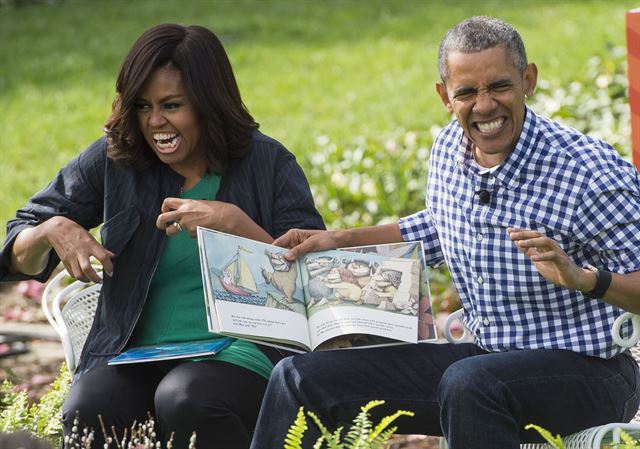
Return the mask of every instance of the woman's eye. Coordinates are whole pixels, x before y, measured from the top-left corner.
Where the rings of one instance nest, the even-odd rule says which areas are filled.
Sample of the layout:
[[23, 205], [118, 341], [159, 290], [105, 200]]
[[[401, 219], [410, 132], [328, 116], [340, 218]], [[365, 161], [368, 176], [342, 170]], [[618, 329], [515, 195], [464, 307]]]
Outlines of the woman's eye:
[[135, 110], [143, 112], [149, 110], [149, 105], [144, 103], [135, 103]]
[[164, 109], [171, 110], [172, 110], [176, 109], [180, 107], [180, 104], [178, 103], [167, 103], [163, 105]]

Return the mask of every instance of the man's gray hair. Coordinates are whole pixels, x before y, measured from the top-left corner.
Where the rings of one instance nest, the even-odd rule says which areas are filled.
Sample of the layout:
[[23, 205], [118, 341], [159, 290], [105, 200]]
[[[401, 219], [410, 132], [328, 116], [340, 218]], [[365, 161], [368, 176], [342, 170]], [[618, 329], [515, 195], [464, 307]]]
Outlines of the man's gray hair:
[[503, 21], [492, 17], [484, 16], [473, 16], [456, 25], [447, 32], [440, 44], [438, 56], [438, 64], [441, 78], [444, 83], [448, 75], [448, 69], [447, 65], [449, 54], [453, 52], [474, 53], [501, 45], [505, 47], [516, 68], [523, 72], [527, 66], [527, 58], [522, 38], [514, 27]]

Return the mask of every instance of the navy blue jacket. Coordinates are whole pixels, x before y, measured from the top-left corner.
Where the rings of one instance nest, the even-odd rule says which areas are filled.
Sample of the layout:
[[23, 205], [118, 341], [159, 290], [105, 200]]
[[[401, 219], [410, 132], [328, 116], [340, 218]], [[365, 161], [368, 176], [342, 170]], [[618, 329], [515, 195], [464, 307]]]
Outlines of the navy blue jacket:
[[[139, 171], [115, 162], [106, 156], [106, 141], [104, 137], [94, 143], [59, 171], [51, 183], [31, 198], [25, 207], [19, 210], [16, 217], [8, 222], [6, 243], [0, 252], [0, 281], [14, 281], [30, 277], [9, 273], [11, 247], [19, 232], [27, 227], [35, 226], [54, 216], [63, 215], [88, 229], [104, 224], [100, 232], [103, 246], [115, 254], [113, 278], [105, 277], [95, 319], [83, 350], [77, 374], [102, 364], [123, 349], [131, 335], [143, 308], [149, 285], [165, 243], [165, 232], [156, 228], [155, 222], [165, 198], [179, 196], [184, 179], [166, 165], [159, 162], [151, 168]], [[324, 224], [314, 205], [308, 183], [294, 156], [278, 142], [256, 131], [251, 150], [247, 156], [232, 161], [228, 170], [222, 177], [216, 199], [237, 205], [259, 225], [275, 238], [292, 228], [324, 229]], [[52, 250], [47, 268], [34, 278], [41, 281], [47, 280], [60, 260]]]

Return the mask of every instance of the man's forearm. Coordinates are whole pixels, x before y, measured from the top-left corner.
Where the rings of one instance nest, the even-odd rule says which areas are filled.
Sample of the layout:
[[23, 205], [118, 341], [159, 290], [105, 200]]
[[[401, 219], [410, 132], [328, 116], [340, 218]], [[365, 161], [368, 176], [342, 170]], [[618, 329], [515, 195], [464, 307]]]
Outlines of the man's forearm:
[[373, 226], [343, 230], [333, 231], [335, 239], [339, 247], [347, 247], [360, 246], [404, 242], [398, 223], [392, 223], [390, 224]]
[[623, 275], [612, 273], [612, 280], [611, 284], [602, 298], [605, 301], [611, 304], [633, 313], [640, 314], [640, 271], [629, 273]]

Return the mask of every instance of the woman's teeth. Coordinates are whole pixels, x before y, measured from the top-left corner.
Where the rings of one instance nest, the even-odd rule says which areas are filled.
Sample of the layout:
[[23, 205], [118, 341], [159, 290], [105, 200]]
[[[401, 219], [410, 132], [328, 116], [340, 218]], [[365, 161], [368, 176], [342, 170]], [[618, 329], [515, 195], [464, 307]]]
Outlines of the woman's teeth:
[[158, 149], [167, 149], [175, 147], [177, 143], [179, 135], [177, 134], [161, 133], [157, 133], [152, 136]]

